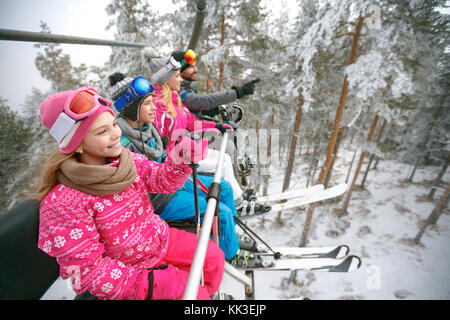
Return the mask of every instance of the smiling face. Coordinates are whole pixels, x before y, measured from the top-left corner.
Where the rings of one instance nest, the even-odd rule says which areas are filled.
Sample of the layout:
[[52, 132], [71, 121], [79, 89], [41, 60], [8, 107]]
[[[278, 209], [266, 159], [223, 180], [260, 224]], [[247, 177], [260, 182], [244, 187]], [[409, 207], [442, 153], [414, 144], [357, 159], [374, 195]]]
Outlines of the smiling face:
[[154, 96], [150, 95], [149, 96], [145, 98], [142, 102], [140, 106], [139, 116], [140, 124], [142, 125], [145, 123], [153, 123], [155, 116], [156, 107], [153, 103], [153, 97]]
[[81, 157], [81, 161], [86, 164], [93, 165], [98, 165], [106, 163], [107, 158], [117, 157], [121, 154], [122, 150], [120, 139], [122, 132], [117, 124], [113, 115], [109, 112], [103, 112], [98, 117], [93, 124], [77, 150], [82, 149]]
[[198, 70], [195, 63], [194, 64], [190, 66], [181, 73], [182, 78], [188, 80], [192, 81], [196, 81], [196, 77]]
[[167, 82], [167, 84], [172, 91], [179, 91], [180, 89], [181, 84], [183, 80], [183, 79], [181, 76], [179, 71], [177, 71]]

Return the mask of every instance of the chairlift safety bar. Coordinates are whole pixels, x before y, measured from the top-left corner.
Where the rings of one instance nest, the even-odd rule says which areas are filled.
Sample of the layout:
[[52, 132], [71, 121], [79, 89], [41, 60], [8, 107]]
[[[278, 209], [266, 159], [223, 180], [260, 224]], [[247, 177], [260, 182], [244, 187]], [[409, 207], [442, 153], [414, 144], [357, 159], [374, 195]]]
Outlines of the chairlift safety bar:
[[[210, 237], [213, 221], [217, 203], [217, 199], [212, 197], [208, 201], [207, 206], [198, 240], [196, 249], [190, 270], [182, 300], [196, 300], [197, 296], [207, 249]], [[219, 157], [215, 173], [213, 182], [220, 183], [223, 169], [225, 151], [228, 138], [228, 132], [225, 132], [222, 139]]]

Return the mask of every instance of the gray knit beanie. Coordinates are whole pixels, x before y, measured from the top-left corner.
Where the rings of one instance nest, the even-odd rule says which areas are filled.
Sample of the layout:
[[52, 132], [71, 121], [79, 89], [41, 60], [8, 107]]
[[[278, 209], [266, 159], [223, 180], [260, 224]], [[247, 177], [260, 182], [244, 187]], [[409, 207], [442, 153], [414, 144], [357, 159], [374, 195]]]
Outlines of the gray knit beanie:
[[161, 86], [173, 76], [181, 67], [180, 63], [173, 58], [172, 55], [169, 59], [158, 55], [154, 50], [150, 48], [146, 48], [143, 52], [144, 60], [146, 61], [148, 69], [150, 74], [151, 82], [159, 86]]
[[132, 82], [133, 78], [125, 76], [124, 74], [117, 72], [108, 77], [110, 83], [111, 89], [110, 88], [111, 96], [112, 100], [116, 101], [122, 94], [126, 92], [130, 83]]

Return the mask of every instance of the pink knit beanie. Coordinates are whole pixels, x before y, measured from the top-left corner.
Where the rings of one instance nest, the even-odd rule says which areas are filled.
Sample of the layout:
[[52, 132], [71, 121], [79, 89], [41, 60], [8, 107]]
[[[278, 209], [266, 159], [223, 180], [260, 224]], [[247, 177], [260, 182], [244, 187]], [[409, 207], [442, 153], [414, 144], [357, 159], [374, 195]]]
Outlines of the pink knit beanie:
[[97, 117], [102, 113], [106, 111], [110, 112], [115, 117], [113, 110], [108, 106], [112, 103], [104, 99], [99, 100], [101, 103], [97, 105], [90, 111], [86, 113], [86, 117], [83, 117], [79, 120], [73, 119], [64, 112], [64, 107], [68, 99], [72, 98], [75, 91], [82, 89], [97, 91], [92, 87], [84, 87], [77, 90], [72, 90], [51, 94], [41, 104], [40, 109], [41, 121], [58, 143], [60, 152], [64, 154], [69, 154], [75, 152], [78, 146], [79, 146]]

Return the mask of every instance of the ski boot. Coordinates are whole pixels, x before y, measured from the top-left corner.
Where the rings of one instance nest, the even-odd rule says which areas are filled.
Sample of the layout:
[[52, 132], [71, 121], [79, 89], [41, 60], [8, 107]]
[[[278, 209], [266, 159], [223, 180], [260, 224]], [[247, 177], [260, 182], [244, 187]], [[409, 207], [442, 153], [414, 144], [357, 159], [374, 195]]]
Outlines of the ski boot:
[[253, 189], [245, 189], [242, 196], [243, 196], [243, 199], [249, 201], [256, 201], [257, 198], [255, 194], [255, 190]]
[[235, 204], [236, 208], [240, 207], [245, 199], [247, 201], [247, 203], [251, 201], [256, 201], [255, 190], [253, 189], [245, 189], [242, 194], [239, 198], [235, 200]]
[[252, 201], [243, 200], [241, 204], [240, 205], [236, 207], [237, 215], [238, 217], [242, 217], [246, 216], [246, 217], [254, 215], [255, 216], [263, 214], [271, 210], [271, 206], [265, 205], [252, 200]]
[[239, 245], [240, 249], [252, 252], [267, 252], [267, 249], [263, 246], [259, 244], [252, 239], [248, 237], [245, 235], [240, 235], [239, 237], [238, 235]]

